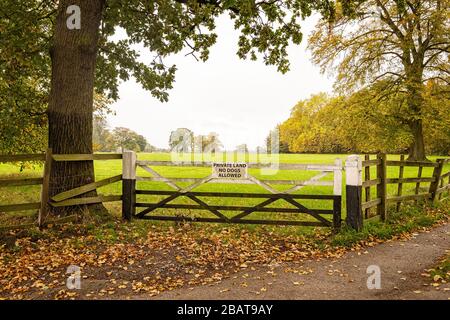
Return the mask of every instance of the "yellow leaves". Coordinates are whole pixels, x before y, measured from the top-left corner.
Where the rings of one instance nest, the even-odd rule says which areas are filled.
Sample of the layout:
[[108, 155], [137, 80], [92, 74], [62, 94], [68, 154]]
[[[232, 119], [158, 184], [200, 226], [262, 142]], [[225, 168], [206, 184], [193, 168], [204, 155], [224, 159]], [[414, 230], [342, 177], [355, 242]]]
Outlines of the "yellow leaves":
[[436, 281], [443, 280], [443, 277], [440, 275], [436, 275], [433, 277], [433, 281], [438, 282]]
[[431, 285], [434, 287], [438, 287], [441, 285], [438, 283], [432, 283]]
[[63, 290], [59, 290], [57, 294], [53, 297], [57, 300], [65, 299], [69, 298], [70, 299], [75, 297], [79, 294], [77, 292], [73, 291], [68, 291], [64, 289]]

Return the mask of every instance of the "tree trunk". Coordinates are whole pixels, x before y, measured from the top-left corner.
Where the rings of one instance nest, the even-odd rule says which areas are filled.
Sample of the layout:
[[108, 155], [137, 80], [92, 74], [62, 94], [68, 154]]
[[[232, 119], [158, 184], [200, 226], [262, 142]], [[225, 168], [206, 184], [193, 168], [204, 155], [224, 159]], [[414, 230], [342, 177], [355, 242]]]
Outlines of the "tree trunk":
[[[51, 88], [48, 113], [49, 125], [49, 147], [53, 149], [53, 154], [91, 154], [93, 150], [92, 142], [93, 124], [93, 103], [94, 79], [100, 23], [104, 6], [104, 0], [61, 0], [55, 26], [53, 44], [51, 51], [52, 69]], [[51, 169], [50, 196], [95, 181], [93, 161], [83, 161], [81, 162], [54, 162]], [[65, 12], [70, 5], [78, 5], [81, 10], [81, 28], [72, 30], [67, 27], [67, 19], [71, 16]], [[53, 214], [65, 214], [81, 209], [70, 207], [65, 209], [54, 209]], [[97, 192], [91, 192], [90, 197]]]
[[413, 139], [413, 140], [409, 148], [408, 160], [413, 161], [426, 161], [425, 148], [423, 135], [422, 114], [422, 110], [424, 102], [423, 93], [423, 85], [422, 81], [423, 69], [416, 64], [418, 63], [414, 63], [408, 67], [406, 86], [408, 93], [407, 100], [410, 116], [408, 123]]
[[413, 141], [410, 146], [409, 151], [408, 160], [413, 161], [426, 161], [427, 159], [425, 153], [425, 147], [423, 133], [422, 119], [418, 119], [416, 120], [412, 120], [409, 125], [411, 132], [413, 135]]

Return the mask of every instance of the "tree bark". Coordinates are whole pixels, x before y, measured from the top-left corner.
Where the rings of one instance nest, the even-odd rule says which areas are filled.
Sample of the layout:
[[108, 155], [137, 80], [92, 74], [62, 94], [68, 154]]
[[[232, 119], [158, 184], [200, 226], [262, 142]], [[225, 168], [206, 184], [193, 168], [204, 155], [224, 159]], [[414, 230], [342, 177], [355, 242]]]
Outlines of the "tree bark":
[[416, 120], [412, 120], [409, 124], [410, 129], [413, 136], [413, 141], [410, 146], [409, 151], [408, 160], [413, 161], [426, 161], [427, 159], [425, 153], [425, 147], [423, 133], [422, 119], [418, 119]]
[[413, 161], [423, 161], [427, 160], [425, 153], [425, 147], [423, 134], [422, 115], [422, 110], [424, 102], [423, 93], [423, 85], [422, 81], [423, 69], [417, 66], [417, 63], [414, 63], [410, 66], [408, 66], [407, 79], [407, 92], [408, 90], [407, 102], [410, 114], [410, 119], [408, 123], [413, 139], [413, 140], [409, 148], [408, 160]]
[[[104, 0], [61, 0], [59, 5], [57, 18], [55, 26], [53, 44], [51, 49], [52, 73], [48, 113], [49, 125], [49, 147], [53, 149], [53, 154], [91, 154], [93, 150], [92, 142], [93, 122], [93, 102], [94, 80], [100, 24], [104, 7]], [[95, 181], [93, 162], [88, 160], [81, 162], [53, 162], [50, 181], [50, 196]], [[67, 19], [71, 16], [66, 12], [69, 5], [78, 5], [81, 10], [81, 28], [72, 30], [67, 27]], [[65, 214], [81, 209], [70, 207], [65, 209], [54, 209], [53, 214]], [[90, 197], [97, 192], [91, 192]]]

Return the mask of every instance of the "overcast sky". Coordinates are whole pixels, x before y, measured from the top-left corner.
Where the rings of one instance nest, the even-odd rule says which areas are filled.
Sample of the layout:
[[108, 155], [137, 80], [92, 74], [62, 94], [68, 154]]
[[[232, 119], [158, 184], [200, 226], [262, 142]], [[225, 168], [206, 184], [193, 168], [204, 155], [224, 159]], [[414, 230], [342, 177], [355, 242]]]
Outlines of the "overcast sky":
[[[205, 63], [196, 61], [192, 56], [185, 56], [186, 52], [172, 57], [166, 61], [177, 65], [176, 81], [170, 93], [169, 103], [162, 103], [152, 97], [150, 93], [144, 90], [133, 79], [120, 85], [120, 99], [111, 106], [117, 115], [107, 117], [111, 127], [127, 127], [145, 136], [151, 144], [160, 147], [168, 147], [168, 139], [171, 131], [182, 126], [193, 130], [195, 134], [206, 134], [216, 132], [227, 150], [232, 150], [237, 145], [247, 143], [251, 150], [260, 145], [264, 145], [264, 139], [272, 128], [289, 117], [291, 108], [299, 101], [321, 91], [331, 92], [333, 80], [325, 75], [320, 74], [319, 69], [310, 62], [310, 55], [306, 50], [306, 40], [316, 21], [316, 17], [305, 20], [302, 25], [304, 39], [301, 46], [290, 46], [289, 51], [291, 71], [284, 75], [278, 72], [274, 66], [267, 66], [261, 61], [240, 60], [236, 54], [238, 32], [233, 29], [232, 22], [226, 17], [221, 17], [217, 23], [218, 42], [211, 49], [209, 60]], [[141, 54], [144, 60], [150, 59], [152, 54], [142, 49]]]

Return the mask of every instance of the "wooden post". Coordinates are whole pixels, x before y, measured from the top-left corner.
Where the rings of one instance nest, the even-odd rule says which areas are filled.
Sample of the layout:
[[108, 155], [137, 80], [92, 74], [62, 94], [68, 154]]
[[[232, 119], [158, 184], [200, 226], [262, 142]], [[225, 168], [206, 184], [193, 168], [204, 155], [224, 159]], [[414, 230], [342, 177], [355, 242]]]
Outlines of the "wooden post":
[[338, 167], [334, 169], [333, 174], [334, 172], [333, 183], [333, 194], [336, 195], [342, 195], [342, 161], [340, 158], [336, 158], [338, 159], [335, 159], [335, 166]]
[[132, 151], [124, 151], [123, 153], [122, 182], [122, 216], [124, 220], [130, 221], [135, 213], [136, 193], [136, 153]]
[[51, 148], [48, 148], [45, 155], [45, 161], [44, 166], [43, 179], [41, 191], [40, 208], [38, 216], [38, 225], [40, 229], [42, 227], [47, 216], [49, 211], [49, 195], [50, 173], [53, 156]]
[[333, 233], [337, 233], [340, 231], [341, 225], [341, 214], [342, 200], [341, 196], [337, 197], [333, 200]]
[[[439, 188], [443, 188], [444, 186], [444, 178], [441, 178], [440, 181]], [[442, 193], [443, 192], [439, 193], [438, 198], [438, 200], [441, 200], [442, 198]]]
[[444, 164], [444, 159], [437, 159], [438, 166], [434, 168], [432, 177], [434, 178], [434, 181], [430, 183], [429, 194], [430, 192], [430, 198], [431, 202], [435, 201], [436, 197], [436, 192], [439, 186], [440, 177], [441, 177]]
[[333, 194], [340, 197], [334, 199], [333, 204], [333, 232], [336, 233], [340, 231], [341, 225], [341, 221], [342, 191], [342, 160], [339, 158], [335, 159], [335, 164], [336, 168], [334, 169], [333, 184]]
[[363, 225], [362, 208], [362, 165], [361, 160], [358, 155], [352, 155], [347, 158], [345, 165], [346, 171], [346, 198], [347, 216], [346, 221], [347, 225], [358, 231], [362, 230]]
[[[418, 195], [419, 194], [421, 182], [420, 181], [416, 183], [415, 190], [415, 195]], [[417, 177], [420, 178], [422, 177], [423, 169], [422, 165], [421, 167], [420, 165], [418, 168], [418, 173]], [[419, 203], [418, 202], [418, 200], [415, 200], [415, 204]]]
[[381, 153], [376, 156], [381, 161], [377, 166], [377, 178], [380, 179], [380, 183], [377, 186], [377, 196], [381, 201], [377, 208], [377, 213], [382, 221], [386, 221], [387, 217], [387, 185], [386, 181], [387, 177], [386, 166], [386, 154]]
[[[399, 171], [399, 179], [402, 179], [403, 177], [404, 172], [404, 168], [403, 164], [400, 164]], [[402, 196], [402, 190], [403, 184], [404, 183], [400, 182], [398, 184], [398, 190], [397, 194], [398, 196]], [[396, 211], [399, 212], [401, 207], [401, 201], [397, 203]], [[402, 154], [400, 157], [400, 161], [404, 161], [405, 157], [406, 156]]]
[[[370, 186], [366, 186], [368, 187], [365, 187], [365, 202], [369, 202], [371, 199], [371, 191]], [[366, 181], [370, 181], [370, 166], [366, 166], [364, 169], [365, 173], [364, 180]], [[370, 208], [366, 208], [365, 211], [364, 215], [366, 219], [370, 217]], [[368, 161], [370, 160], [370, 155], [368, 154], [365, 155], [365, 160]]]

